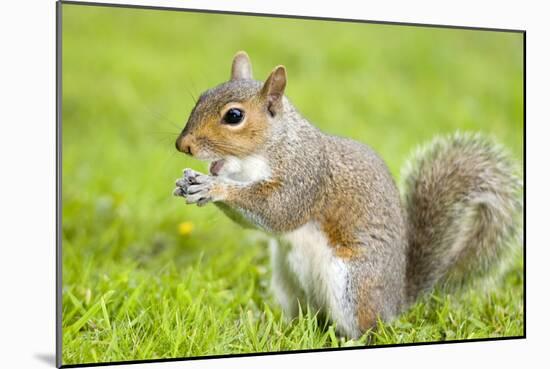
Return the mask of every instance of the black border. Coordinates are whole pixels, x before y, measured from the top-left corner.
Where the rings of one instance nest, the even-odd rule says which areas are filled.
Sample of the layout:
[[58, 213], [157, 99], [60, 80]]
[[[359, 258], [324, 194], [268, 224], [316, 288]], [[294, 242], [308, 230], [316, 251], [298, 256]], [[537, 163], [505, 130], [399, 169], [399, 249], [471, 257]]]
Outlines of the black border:
[[[56, 133], [56, 281], [56, 367], [61, 368], [91, 367], [112, 365], [135, 364], [229, 358], [304, 353], [312, 353], [332, 351], [343, 351], [363, 349], [373, 349], [391, 347], [405, 347], [431, 345], [439, 345], [459, 343], [499, 341], [522, 339], [526, 339], [526, 212], [526, 56], [526, 30], [448, 25], [367, 20], [294, 15], [244, 12], [219, 10], [183, 8], [125, 4], [103, 3], [83, 1], [57, 0], [56, 5]], [[259, 17], [282, 18], [357, 23], [453, 29], [515, 33], [523, 33], [523, 182], [523, 283], [523, 336], [513, 336], [456, 340], [405, 343], [370, 346], [361, 346], [280, 351], [197, 356], [189, 357], [136, 360], [72, 364], [62, 365], [62, 224], [62, 198], [61, 194], [62, 186], [62, 118], [62, 10], [62, 4], [103, 7], [128, 8], [134, 9], [234, 15]]]
[[187, 357], [138, 360], [120, 361], [93, 363], [71, 364], [63, 365], [59, 368], [95, 367], [100, 366], [117, 365], [138, 364], [164, 362], [176, 362], [196, 360], [232, 358], [256, 356], [282, 355], [286, 354], [309, 353], [313, 353], [335, 351], [346, 351], [353, 350], [374, 349], [392, 347], [403, 347], [420, 346], [442, 344], [449, 344], [471, 342], [481, 342], [502, 341], [520, 339], [524, 339], [524, 336], [507, 336], [505, 337], [483, 338], [460, 340], [436, 341], [408, 343], [390, 344], [371, 346], [359, 346], [332, 348], [306, 349], [296, 350], [249, 353], [226, 354], [220, 355], [211, 355]]
[[526, 85], [526, 75], [527, 77], [526, 65], [527, 61], [526, 56], [526, 30], [523, 33], [523, 152], [524, 156], [523, 161], [523, 236], [523, 275], [523, 279], [524, 283], [523, 287], [524, 291], [523, 311], [524, 327], [523, 338], [526, 338], [526, 267], [526, 263], [527, 259], [526, 250], [526, 202], [526, 177], [527, 179], [526, 170], [527, 163], [526, 148], [527, 144], [526, 139], [526, 96], [527, 92]]
[[62, 2], [56, 2], [56, 71], [56, 83], [55, 87], [56, 99], [56, 106], [55, 110], [56, 118], [56, 211], [56, 272], [56, 354], [55, 359], [57, 368], [62, 366], [62, 202], [62, 198], [61, 194], [62, 188], [62, 131], [61, 127], [62, 113], [61, 103], [62, 101]]

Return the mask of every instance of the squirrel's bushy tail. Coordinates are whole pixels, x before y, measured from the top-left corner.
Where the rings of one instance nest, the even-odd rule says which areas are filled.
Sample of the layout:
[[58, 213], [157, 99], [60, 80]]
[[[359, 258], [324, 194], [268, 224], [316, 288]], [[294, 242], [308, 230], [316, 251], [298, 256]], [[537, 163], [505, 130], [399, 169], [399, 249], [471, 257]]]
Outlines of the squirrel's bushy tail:
[[469, 279], [484, 273], [504, 259], [506, 253], [511, 247], [520, 245], [522, 202], [521, 195], [522, 181], [514, 162], [499, 145], [478, 134], [457, 134], [444, 137], [439, 137], [418, 151], [405, 168], [402, 175], [405, 207], [407, 212], [409, 241], [407, 276], [409, 301], [413, 302], [419, 295], [433, 287], [436, 283], [448, 286], [459, 286]]

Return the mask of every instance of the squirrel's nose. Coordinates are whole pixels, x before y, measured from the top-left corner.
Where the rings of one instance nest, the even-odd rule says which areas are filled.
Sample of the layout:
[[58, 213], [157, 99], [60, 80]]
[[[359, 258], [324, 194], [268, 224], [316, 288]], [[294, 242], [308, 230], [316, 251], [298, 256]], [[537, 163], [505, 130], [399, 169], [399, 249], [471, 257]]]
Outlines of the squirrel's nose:
[[188, 140], [184, 137], [178, 137], [178, 138], [175, 143], [175, 146], [177, 150], [184, 153], [192, 156], [192, 150]]

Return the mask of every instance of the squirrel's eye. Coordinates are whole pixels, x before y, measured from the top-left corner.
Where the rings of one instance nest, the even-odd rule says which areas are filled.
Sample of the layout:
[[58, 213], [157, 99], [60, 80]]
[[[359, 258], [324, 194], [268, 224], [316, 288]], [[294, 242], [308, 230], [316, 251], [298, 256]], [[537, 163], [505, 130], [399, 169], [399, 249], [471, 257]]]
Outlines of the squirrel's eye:
[[230, 108], [225, 114], [223, 118], [224, 123], [234, 125], [239, 123], [243, 121], [244, 115], [244, 111], [241, 110], [236, 108]]

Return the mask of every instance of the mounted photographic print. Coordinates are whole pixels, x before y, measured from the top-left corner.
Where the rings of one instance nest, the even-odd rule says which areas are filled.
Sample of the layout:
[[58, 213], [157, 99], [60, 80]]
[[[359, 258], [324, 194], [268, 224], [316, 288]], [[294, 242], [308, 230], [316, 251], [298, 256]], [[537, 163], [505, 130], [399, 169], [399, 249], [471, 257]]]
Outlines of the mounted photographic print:
[[349, 349], [525, 337], [524, 210], [524, 31], [469, 28], [129, 6], [58, 2], [58, 366], [69, 366]]

